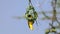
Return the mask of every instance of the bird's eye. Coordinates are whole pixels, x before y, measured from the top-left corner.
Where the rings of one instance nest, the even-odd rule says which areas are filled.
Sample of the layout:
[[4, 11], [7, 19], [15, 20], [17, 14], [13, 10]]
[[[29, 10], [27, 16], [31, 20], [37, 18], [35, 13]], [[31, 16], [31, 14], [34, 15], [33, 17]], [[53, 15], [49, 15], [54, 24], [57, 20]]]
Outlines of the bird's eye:
[[28, 17], [31, 17], [31, 15], [28, 15]]

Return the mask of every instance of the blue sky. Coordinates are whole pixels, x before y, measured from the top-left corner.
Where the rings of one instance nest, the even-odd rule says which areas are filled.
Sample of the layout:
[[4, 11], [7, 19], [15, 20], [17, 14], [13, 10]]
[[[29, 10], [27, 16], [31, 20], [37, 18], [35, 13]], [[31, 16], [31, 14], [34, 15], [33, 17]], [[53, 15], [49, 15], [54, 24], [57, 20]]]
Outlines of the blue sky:
[[[27, 23], [27, 20], [25, 19], [15, 19], [11, 17], [16, 16], [21, 16], [25, 14], [27, 6], [28, 6], [28, 0], [0, 0], [0, 34], [44, 34], [46, 27], [47, 29], [49, 25], [48, 24], [47, 20], [38, 20], [39, 24], [38, 22], [39, 26], [36, 26], [36, 24], [34, 24], [34, 28], [35, 28], [33, 31], [29, 30]], [[44, 11], [52, 10], [51, 9], [51, 7], [49, 2], [51, 1], [47, 0], [44, 2], [46, 3], [43, 3], [42, 7]], [[36, 3], [37, 0], [34, 1], [35, 0], [32, 0], [33, 5], [35, 8], [37, 12], [41, 11], [40, 7], [38, 7], [37, 1]], [[38, 0], [39, 1], [38, 2], [42, 3], [44, 1], [42, 0]], [[40, 14], [39, 15], [40, 17]]]

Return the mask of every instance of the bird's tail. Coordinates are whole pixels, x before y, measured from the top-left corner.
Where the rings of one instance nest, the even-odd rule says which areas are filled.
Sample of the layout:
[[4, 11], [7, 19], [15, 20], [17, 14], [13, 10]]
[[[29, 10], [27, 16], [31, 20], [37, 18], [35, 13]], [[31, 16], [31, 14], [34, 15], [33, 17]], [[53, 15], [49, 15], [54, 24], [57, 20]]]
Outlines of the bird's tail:
[[28, 25], [31, 31], [32, 30], [34, 29], [33, 26], [34, 21], [30, 20], [28, 20]]

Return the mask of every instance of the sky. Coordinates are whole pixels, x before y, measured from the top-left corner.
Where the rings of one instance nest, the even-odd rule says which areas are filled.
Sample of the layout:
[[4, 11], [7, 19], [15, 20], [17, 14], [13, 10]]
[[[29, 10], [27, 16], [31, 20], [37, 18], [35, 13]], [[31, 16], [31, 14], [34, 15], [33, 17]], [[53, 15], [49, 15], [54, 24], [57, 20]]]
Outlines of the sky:
[[[36, 25], [36, 23], [34, 23], [34, 30], [32, 31], [28, 28], [27, 20], [26, 19], [15, 19], [15, 18], [12, 18], [13, 16], [23, 16], [25, 14], [26, 11], [26, 9], [28, 5], [28, 0], [0, 0], [0, 34], [44, 34], [45, 33], [45, 29], [50, 27], [49, 26], [48, 23], [50, 22], [46, 20], [41, 20], [40, 19], [38, 21], [39, 26]], [[51, 10], [51, 6], [50, 6], [50, 0], [45, 0], [45, 2], [43, 3], [43, 0], [39, 0], [37, 1], [37, 0], [32, 0], [32, 3], [37, 12], [39, 12], [41, 11], [44, 10], [44, 11], [48, 11]], [[42, 10], [41, 10], [41, 8], [39, 7], [39, 4], [37, 2], [41, 3], [43, 5], [41, 7], [42, 7]], [[39, 14], [39, 17], [43, 16], [41, 14]], [[43, 3], [43, 4], [42, 3]]]

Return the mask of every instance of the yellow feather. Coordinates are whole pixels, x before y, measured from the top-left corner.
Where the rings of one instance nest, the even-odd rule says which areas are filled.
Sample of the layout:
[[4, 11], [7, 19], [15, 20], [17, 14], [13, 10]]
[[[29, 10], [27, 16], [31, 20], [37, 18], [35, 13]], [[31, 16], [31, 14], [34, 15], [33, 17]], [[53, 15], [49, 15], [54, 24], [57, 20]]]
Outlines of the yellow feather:
[[29, 26], [30, 30], [31, 30], [35, 29], [33, 27], [33, 22], [31, 21], [29, 21]]

